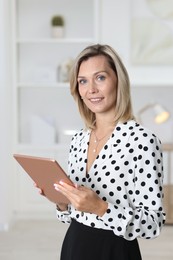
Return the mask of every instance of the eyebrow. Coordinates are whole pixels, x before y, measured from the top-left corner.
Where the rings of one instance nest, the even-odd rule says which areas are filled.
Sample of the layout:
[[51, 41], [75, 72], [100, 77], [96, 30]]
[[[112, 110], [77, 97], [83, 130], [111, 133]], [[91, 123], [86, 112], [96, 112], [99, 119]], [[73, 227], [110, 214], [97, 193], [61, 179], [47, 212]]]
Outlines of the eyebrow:
[[[104, 70], [102, 71], [98, 71], [93, 74], [94, 75], [96, 75], [100, 73], [107, 73], [108, 75], [108, 72]], [[78, 78], [85, 78], [87, 76], [82, 76], [78, 75]]]

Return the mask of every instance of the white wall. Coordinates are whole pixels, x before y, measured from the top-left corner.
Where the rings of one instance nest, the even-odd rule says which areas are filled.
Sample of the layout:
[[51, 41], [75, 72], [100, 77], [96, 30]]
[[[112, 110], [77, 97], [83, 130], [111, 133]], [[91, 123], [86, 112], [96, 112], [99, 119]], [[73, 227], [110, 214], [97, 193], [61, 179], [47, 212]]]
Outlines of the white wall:
[[127, 66], [129, 62], [130, 44], [130, 40], [129, 42], [130, 36], [130, 0], [102, 0], [101, 13], [102, 18], [101, 21], [101, 39], [104, 44], [109, 44], [114, 47], [121, 57], [126, 64]]
[[148, 66], [143, 65], [138, 66], [132, 65], [130, 55], [131, 57], [131, 30], [132, 8], [132, 0], [101, 0], [101, 13], [102, 17], [101, 22], [101, 39], [103, 43], [112, 45], [117, 51], [123, 60], [129, 72], [132, 83], [137, 84], [143, 85], [147, 84], [158, 85], [164, 84], [168, 85], [168, 84], [173, 86], [173, 66]]
[[9, 8], [7, 0], [0, 0], [0, 230], [4, 230], [8, 229], [9, 222], [11, 213], [11, 203], [10, 203], [12, 195], [11, 192], [11, 183], [10, 179], [11, 167], [11, 162], [12, 140], [12, 104], [12, 99], [10, 81], [10, 77], [9, 54], [10, 49], [9, 48], [10, 41], [9, 40], [9, 27], [8, 12]]

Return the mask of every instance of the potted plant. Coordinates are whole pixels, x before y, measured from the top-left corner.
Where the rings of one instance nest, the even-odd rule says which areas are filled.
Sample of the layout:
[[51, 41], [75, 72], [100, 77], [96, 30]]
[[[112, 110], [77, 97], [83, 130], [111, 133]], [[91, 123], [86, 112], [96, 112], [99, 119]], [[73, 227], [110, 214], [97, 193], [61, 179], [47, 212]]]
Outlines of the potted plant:
[[63, 37], [64, 33], [64, 18], [60, 15], [56, 15], [54, 16], [53, 16], [51, 20], [52, 30], [52, 36], [55, 38], [59, 38]]

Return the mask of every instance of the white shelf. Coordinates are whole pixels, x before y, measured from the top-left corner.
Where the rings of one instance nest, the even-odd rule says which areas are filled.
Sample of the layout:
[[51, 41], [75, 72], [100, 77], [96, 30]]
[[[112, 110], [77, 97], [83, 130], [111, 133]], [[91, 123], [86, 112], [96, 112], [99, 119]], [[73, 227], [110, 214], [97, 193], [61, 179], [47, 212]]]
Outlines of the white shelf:
[[16, 40], [16, 43], [21, 44], [41, 44], [39, 43], [44, 44], [60, 44], [65, 43], [63, 44], [82, 43], [88, 43], [86, 44], [90, 43], [95, 42], [95, 39], [93, 38], [63, 38], [59, 39], [47, 38], [39, 38], [41, 39], [33, 38], [21, 38]]
[[17, 151], [19, 152], [22, 151], [20, 152], [27, 151], [41, 151], [39, 150], [46, 151], [51, 150], [51, 151], [55, 150], [53, 151], [58, 151], [63, 150], [70, 147], [69, 146], [67, 143], [67, 145], [61, 144], [55, 143], [57, 144], [51, 145], [44, 145], [28, 144], [19, 144], [18, 147]]
[[132, 85], [138, 87], [159, 87], [157, 88], [164, 87], [172, 87], [173, 89], [173, 67], [163, 66], [146, 66], [144, 69], [141, 65], [141, 67], [134, 67], [128, 70], [128, 71]]
[[61, 88], [59, 89], [64, 88], [68, 88], [69, 90], [69, 83], [57, 82], [52, 83], [48, 82], [47, 83], [39, 82], [41, 83], [37, 82], [33, 83], [24, 82], [21, 82], [17, 83], [17, 88]]
[[131, 87], [134, 88], [173, 88], [173, 82], [171, 81], [163, 81], [165, 82], [159, 81], [160, 82], [156, 81], [153, 81], [153, 82], [150, 80], [145, 80], [147, 81], [143, 80], [142, 83], [140, 79], [139, 81], [137, 80], [133, 80], [135, 81], [131, 81]]

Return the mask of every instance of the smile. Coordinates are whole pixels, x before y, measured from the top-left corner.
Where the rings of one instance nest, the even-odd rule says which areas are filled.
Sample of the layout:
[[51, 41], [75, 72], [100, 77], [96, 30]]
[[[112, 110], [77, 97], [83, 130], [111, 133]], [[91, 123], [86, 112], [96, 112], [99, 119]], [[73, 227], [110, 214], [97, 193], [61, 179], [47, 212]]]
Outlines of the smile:
[[103, 100], [103, 98], [93, 98], [89, 99], [89, 100], [94, 103], [97, 102], [97, 103]]

